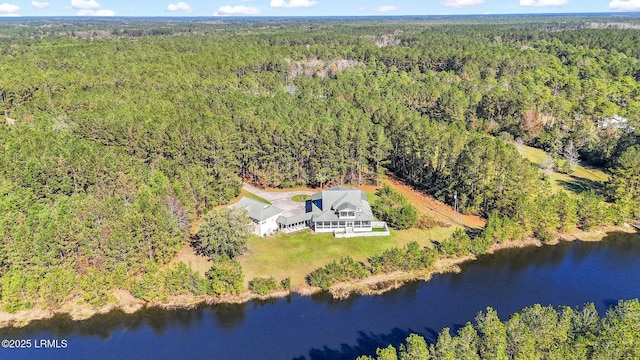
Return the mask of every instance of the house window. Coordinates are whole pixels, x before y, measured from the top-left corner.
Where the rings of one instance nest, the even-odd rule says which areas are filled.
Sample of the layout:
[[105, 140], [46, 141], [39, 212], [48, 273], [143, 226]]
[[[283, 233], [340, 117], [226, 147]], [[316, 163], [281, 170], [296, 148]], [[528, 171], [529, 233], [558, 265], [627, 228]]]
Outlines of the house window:
[[341, 218], [354, 218], [355, 216], [355, 212], [352, 210], [347, 210], [343, 211], [340, 211], [339, 216]]

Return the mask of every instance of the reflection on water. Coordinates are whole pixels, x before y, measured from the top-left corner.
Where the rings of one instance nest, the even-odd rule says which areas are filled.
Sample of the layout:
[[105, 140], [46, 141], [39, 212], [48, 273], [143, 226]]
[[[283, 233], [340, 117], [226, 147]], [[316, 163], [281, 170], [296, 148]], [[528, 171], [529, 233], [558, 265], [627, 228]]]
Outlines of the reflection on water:
[[[304, 297], [297, 296], [233, 305], [203, 305], [191, 310], [172, 310], [148, 309], [129, 315], [116, 311], [84, 321], [75, 322], [62, 315], [50, 320], [37, 321], [22, 329], [0, 329], [0, 338], [26, 338], [41, 337], [69, 339], [70, 347], [63, 352], [47, 352], [45, 358], [81, 357], [89, 353], [93, 359], [128, 358], [205, 358], [228, 359], [251, 358], [328, 359], [352, 358], [363, 353], [373, 353], [377, 347], [391, 343], [396, 345], [412, 332], [423, 334], [432, 342], [443, 327], [457, 329], [473, 319], [477, 312], [491, 305], [503, 317], [533, 303], [576, 306], [593, 301], [601, 312], [620, 299], [640, 297], [640, 239], [638, 235], [612, 234], [602, 242], [573, 242], [538, 248], [508, 249], [462, 265], [462, 273], [437, 275], [429, 282], [411, 282], [402, 287], [379, 296], [352, 296], [344, 300], [335, 300], [325, 293]], [[43, 350], [8, 353], [19, 358], [43, 358]]]
[[[347, 359], [354, 359], [363, 354], [374, 354], [377, 348], [387, 347], [390, 344], [396, 344], [402, 342], [412, 333], [420, 332], [415, 330], [407, 329], [394, 328], [390, 333], [382, 334], [367, 333], [362, 331], [358, 332], [358, 336], [355, 345], [343, 344], [338, 348], [334, 349], [327, 346], [320, 348], [314, 348], [309, 351], [309, 359], [318, 360]], [[304, 356], [292, 358], [296, 360], [308, 359]]]
[[[208, 308], [213, 314], [217, 325], [223, 329], [230, 330], [242, 324], [244, 320], [245, 316], [245, 312], [249, 304], [245, 303], [246, 304], [221, 304], [211, 308], [212, 307]], [[203, 309], [199, 309], [200, 313]]]

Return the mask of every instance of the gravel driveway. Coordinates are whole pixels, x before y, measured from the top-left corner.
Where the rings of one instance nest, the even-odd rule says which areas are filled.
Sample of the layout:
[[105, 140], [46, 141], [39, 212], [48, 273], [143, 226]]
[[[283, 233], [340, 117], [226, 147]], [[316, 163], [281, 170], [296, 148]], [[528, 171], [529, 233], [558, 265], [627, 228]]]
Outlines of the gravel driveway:
[[267, 200], [277, 207], [283, 210], [283, 216], [289, 216], [301, 214], [305, 212], [305, 202], [296, 202], [290, 199], [294, 196], [302, 194], [309, 195], [313, 193], [309, 191], [287, 191], [281, 192], [267, 191], [248, 184], [243, 184], [243, 189]]

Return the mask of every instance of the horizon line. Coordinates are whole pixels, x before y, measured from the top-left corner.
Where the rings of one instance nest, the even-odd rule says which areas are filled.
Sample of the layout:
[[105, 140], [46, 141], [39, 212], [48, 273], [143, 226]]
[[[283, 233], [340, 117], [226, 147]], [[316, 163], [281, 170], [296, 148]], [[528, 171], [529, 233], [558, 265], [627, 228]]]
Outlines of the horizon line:
[[461, 17], [478, 16], [476, 17], [497, 16], [560, 16], [581, 15], [585, 16], [606, 15], [640, 16], [640, 11], [629, 12], [609, 11], [603, 11], [599, 12], [560, 12], [538, 13], [486, 13], [480, 14], [476, 13], [462, 14], [381, 14], [355, 15], [234, 15], [230, 16], [212, 15], [195, 15], [191, 16], [187, 15], [130, 15], [96, 16], [64, 15], [46, 15], [8, 16], [4, 17], [0, 16], [0, 23], [4, 20], [14, 20], [32, 18], [55, 18], [78, 19], [93, 19], [136, 18], [199, 18], [208, 19], [212, 18], [219, 19], [232, 18], [236, 19], [251, 18], [279, 18], [283, 19], [290, 18], [388, 18], [411, 17], [432, 17], [436, 16]]

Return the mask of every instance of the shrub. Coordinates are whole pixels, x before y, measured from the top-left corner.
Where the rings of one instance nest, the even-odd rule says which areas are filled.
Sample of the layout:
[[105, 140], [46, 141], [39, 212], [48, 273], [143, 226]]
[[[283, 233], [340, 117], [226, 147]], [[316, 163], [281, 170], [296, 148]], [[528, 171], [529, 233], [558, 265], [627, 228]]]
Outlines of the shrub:
[[446, 227], [450, 226], [450, 225], [434, 218], [430, 216], [422, 214], [420, 214], [418, 218], [417, 224], [416, 227], [420, 229], [430, 229], [438, 227]]
[[395, 229], [407, 229], [415, 227], [418, 223], [418, 215], [414, 207], [408, 203], [407, 199], [401, 194], [385, 183], [377, 192], [379, 199], [374, 202], [372, 210], [375, 216], [381, 220], [387, 222], [389, 226]]
[[190, 293], [194, 295], [202, 295], [205, 291], [204, 282], [198, 273], [182, 262], [178, 262], [176, 266], [164, 272], [165, 278], [165, 288], [168, 295], [181, 295]]
[[282, 280], [281, 281], [281, 287], [286, 290], [290, 290], [291, 288], [291, 279], [292, 278], [288, 277]]
[[451, 236], [441, 243], [438, 244], [438, 252], [444, 255], [448, 256], [452, 256], [467, 255], [472, 252], [473, 246], [471, 238], [467, 234], [462, 228], [457, 228]]
[[350, 257], [343, 257], [338, 264], [335, 260], [321, 268], [319, 268], [307, 275], [306, 280], [309, 285], [319, 287], [327, 291], [333, 284], [344, 281], [355, 279], [361, 279], [369, 275], [363, 264], [354, 260]]
[[382, 273], [395, 271], [399, 270], [404, 271], [408, 271], [427, 268], [435, 262], [437, 255], [434, 251], [428, 248], [421, 248], [417, 242], [412, 242], [401, 248], [392, 248], [385, 251], [379, 256], [373, 257], [369, 259], [373, 273]]
[[285, 279], [279, 282], [273, 277], [266, 278], [262, 278], [258, 277], [253, 279], [249, 282], [249, 289], [259, 295], [265, 296], [271, 292], [283, 289], [288, 289], [290, 286], [290, 278]]
[[223, 258], [212, 265], [211, 269], [206, 273], [207, 279], [205, 282], [206, 293], [211, 295], [232, 294], [239, 294], [243, 289], [244, 277], [240, 263], [235, 260]]
[[145, 272], [139, 281], [132, 286], [131, 293], [136, 297], [148, 301], [166, 300], [168, 296], [184, 295], [185, 294], [202, 295], [205, 291], [205, 285], [204, 281], [198, 273], [182, 262], [177, 263], [175, 267], [160, 271], [156, 263], [148, 262], [145, 267]]

